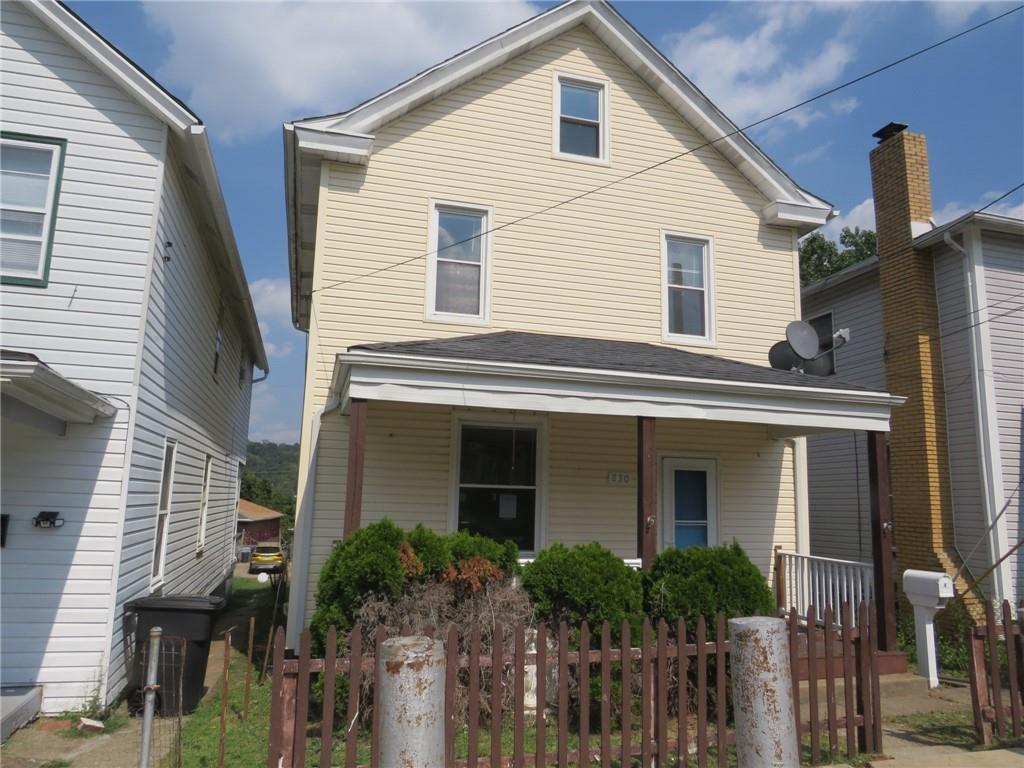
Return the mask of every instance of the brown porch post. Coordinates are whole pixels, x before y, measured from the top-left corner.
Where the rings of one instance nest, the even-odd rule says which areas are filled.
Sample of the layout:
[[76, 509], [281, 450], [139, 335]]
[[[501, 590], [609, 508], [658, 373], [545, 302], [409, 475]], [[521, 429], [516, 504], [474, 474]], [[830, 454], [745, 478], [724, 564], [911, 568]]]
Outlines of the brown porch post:
[[350, 404], [345, 512], [344, 517], [343, 537], [347, 538], [360, 528], [361, 514], [368, 404], [364, 399], [352, 399]]
[[650, 568], [656, 553], [657, 519], [657, 476], [655, 434], [655, 418], [639, 416], [637, 420], [637, 467], [638, 489], [637, 518], [637, 538], [638, 554], [641, 559], [643, 570]]
[[896, 652], [896, 630], [893, 520], [890, 498], [889, 470], [886, 432], [868, 431], [867, 439], [871, 509], [872, 549], [874, 568], [874, 590], [878, 616], [877, 625], [879, 650]]

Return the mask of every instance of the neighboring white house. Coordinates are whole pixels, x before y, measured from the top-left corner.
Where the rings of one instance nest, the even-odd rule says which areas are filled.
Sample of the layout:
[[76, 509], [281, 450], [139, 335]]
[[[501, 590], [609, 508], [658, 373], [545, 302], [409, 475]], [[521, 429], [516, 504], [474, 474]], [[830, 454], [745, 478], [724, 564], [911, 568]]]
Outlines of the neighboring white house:
[[[896, 558], [901, 567], [941, 569], [963, 576], [960, 589], [979, 578], [985, 597], [1012, 600], [1023, 593], [1024, 561], [1018, 551], [983, 579], [1024, 534], [1020, 501], [1022, 424], [1024, 403], [1024, 220], [985, 213], [970, 213], [939, 227], [925, 220], [930, 194], [924, 136], [902, 133], [902, 127], [882, 142], [916, 142], [905, 162], [872, 162], [877, 190], [900, 190], [916, 202], [916, 212], [901, 202], [899, 192], [875, 196], [876, 218], [904, 233], [906, 247], [898, 247], [891, 232], [879, 232], [879, 255], [803, 288], [803, 316], [825, 336], [842, 327], [851, 329], [852, 341], [834, 353], [835, 376], [868, 387], [886, 387], [909, 397], [904, 411], [919, 409], [927, 414], [927, 430], [894, 418], [892, 473]], [[864, 561], [873, 559], [866, 444], [860, 434], [815, 435], [808, 440], [811, 551], [814, 555]], [[919, 335], [930, 364], [914, 374], [919, 389], [906, 379], [907, 361], [898, 355], [907, 345], [898, 337], [908, 323], [899, 314], [909, 299], [881, 288], [881, 269], [898, 269], [915, 259], [919, 268], [913, 275], [899, 274], [901, 284], [922, 279]], [[928, 500], [911, 495], [918, 480], [933, 489]], [[934, 393], [935, 404], [926, 406], [929, 393]]]
[[0, 35], [0, 95], [2, 99], [0, 279], [3, 531], [0, 648], [3, 685], [41, 686], [44, 713], [73, 708], [94, 697], [108, 703], [124, 688], [131, 623], [123, 610], [127, 600], [155, 593], [209, 593], [229, 587], [240, 467], [245, 460], [253, 368], [269, 368], [203, 124], [192, 112], [60, 3], [42, 0], [4, 4]]

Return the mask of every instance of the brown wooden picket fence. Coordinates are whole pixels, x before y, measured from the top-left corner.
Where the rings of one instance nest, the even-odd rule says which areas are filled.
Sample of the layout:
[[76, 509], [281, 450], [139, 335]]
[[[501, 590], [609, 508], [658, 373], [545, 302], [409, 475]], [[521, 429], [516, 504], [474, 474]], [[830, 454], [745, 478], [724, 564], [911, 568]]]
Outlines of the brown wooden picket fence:
[[[970, 654], [969, 667], [976, 739], [981, 744], [991, 744], [994, 735], [1001, 739], [1021, 737], [1023, 729], [1024, 693], [1024, 624], [1019, 617], [1014, 621], [1014, 613], [1009, 601], [1003, 601], [1000, 613], [1001, 625], [997, 620], [992, 602], [986, 604], [986, 623], [967, 630], [967, 640]], [[1007, 688], [1004, 694], [1004, 679]], [[1007, 707], [1006, 693], [1009, 699]]]
[[[536, 626], [535, 652], [527, 652], [527, 627], [514, 627], [512, 648], [503, 648], [503, 629], [496, 624], [491, 655], [481, 654], [480, 627], [472, 629], [468, 655], [459, 655], [457, 630], [453, 626], [443, 637], [446, 649], [446, 765], [450, 768], [571, 766], [652, 766], [726, 766], [733, 738], [726, 617], [717, 616], [713, 641], [703, 616], [691, 635], [681, 620], [673, 626], [644, 622], [638, 639], [625, 622], [620, 629], [621, 648], [613, 648], [611, 627], [606, 623], [593, 635], [585, 622], [577, 628]], [[375, 659], [388, 633], [379, 626], [366, 647], [359, 632], [351, 633], [347, 649], [339, 646], [334, 628], [327, 634], [323, 658], [312, 658], [309, 630], [302, 634], [298, 658], [286, 659], [283, 630], [278, 629], [273, 650], [272, 702], [268, 767], [303, 768], [308, 765], [383, 768], [378, 762], [380, 730], [378, 690], [373, 685], [368, 714], [364, 684], [375, 676]], [[816, 626], [813, 605], [802, 618], [793, 609], [788, 615], [796, 722], [800, 732], [804, 762], [815, 764], [882, 750], [880, 707], [873, 604], [861, 603], [855, 628], [847, 604], [839, 621], [827, 609], [823, 626]], [[536, 675], [536, 708], [526, 704], [525, 681], [529, 668], [546, 671]], [[591, 680], [601, 693], [595, 722], [591, 722]], [[465, 716], [456, 719], [456, 693], [466, 696]], [[481, 723], [481, 702], [495, 715]], [[321, 696], [310, 696], [324, 670]], [[548, 697], [549, 673], [556, 673], [553, 696]], [[575, 718], [570, 718], [571, 695], [576, 697]], [[509, 712], [501, 703], [510, 696], [513, 703]], [[320, 714], [309, 717], [319, 700]], [[498, 668], [503, 674], [481, 674]], [[570, 694], [570, 678], [578, 682]]]

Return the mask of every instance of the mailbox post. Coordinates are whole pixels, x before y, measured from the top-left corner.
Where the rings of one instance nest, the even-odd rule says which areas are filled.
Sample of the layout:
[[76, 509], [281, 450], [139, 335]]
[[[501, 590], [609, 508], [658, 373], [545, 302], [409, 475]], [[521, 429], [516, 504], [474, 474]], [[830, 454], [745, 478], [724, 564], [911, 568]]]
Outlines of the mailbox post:
[[934, 616], [937, 611], [945, 607], [949, 600], [955, 596], [952, 578], [948, 574], [918, 570], [906, 570], [903, 577], [903, 585], [904, 593], [914, 609], [915, 632], [918, 663], [918, 673], [927, 678], [930, 689], [938, 686], [937, 658], [934, 625]]

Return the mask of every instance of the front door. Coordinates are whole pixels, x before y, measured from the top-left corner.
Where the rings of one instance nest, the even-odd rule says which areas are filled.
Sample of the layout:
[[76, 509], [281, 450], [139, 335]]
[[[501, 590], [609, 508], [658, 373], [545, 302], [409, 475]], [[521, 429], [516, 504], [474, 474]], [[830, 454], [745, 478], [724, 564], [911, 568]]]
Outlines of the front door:
[[665, 458], [662, 467], [662, 496], [661, 517], [663, 521], [661, 549], [672, 547], [682, 548], [718, 544], [717, 519], [718, 515], [717, 462], [713, 459]]

